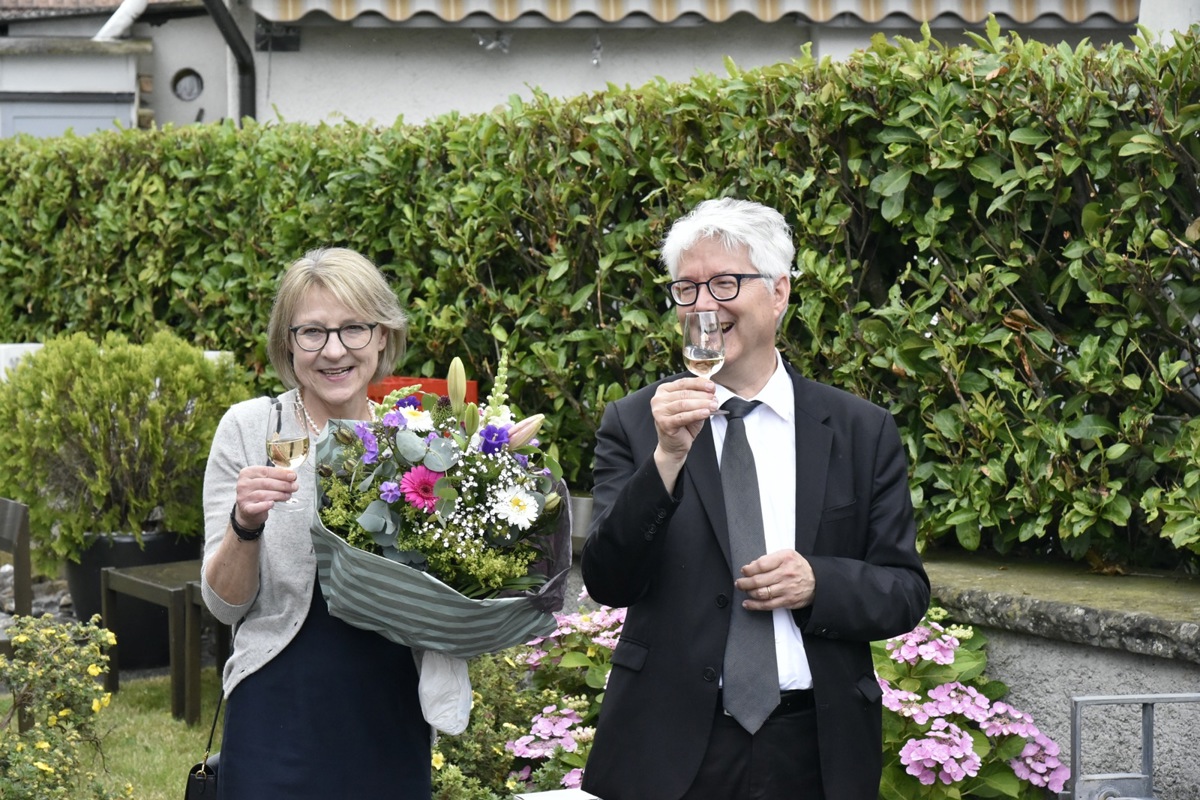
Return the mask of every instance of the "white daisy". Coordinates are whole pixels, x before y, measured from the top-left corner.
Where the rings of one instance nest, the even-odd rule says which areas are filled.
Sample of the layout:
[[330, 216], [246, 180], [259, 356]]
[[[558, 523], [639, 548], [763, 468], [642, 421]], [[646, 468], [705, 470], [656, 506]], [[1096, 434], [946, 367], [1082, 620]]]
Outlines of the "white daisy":
[[405, 421], [405, 427], [409, 430], [416, 432], [426, 432], [433, 429], [433, 422], [430, 413], [420, 408], [402, 407], [399, 410]]
[[538, 509], [536, 501], [529, 493], [517, 486], [509, 486], [498, 491], [493, 506], [493, 511], [500, 519], [523, 530], [528, 529], [538, 516]]

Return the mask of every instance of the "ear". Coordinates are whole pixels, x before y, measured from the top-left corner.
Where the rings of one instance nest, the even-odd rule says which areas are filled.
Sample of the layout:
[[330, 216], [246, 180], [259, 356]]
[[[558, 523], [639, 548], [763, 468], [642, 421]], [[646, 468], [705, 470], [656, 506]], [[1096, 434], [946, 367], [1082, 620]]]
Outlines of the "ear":
[[781, 319], [787, 308], [790, 296], [790, 276], [785, 274], [777, 279], [774, 283], [772, 289], [772, 304], [775, 314], [776, 320]]

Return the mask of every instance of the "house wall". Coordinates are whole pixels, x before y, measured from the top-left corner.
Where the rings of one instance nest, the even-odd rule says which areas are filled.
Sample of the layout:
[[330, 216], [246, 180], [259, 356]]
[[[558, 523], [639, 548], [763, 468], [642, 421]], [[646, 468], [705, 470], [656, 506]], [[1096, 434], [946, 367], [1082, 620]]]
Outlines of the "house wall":
[[[259, 117], [277, 112], [288, 120], [315, 122], [338, 119], [389, 124], [402, 114], [406, 122], [418, 123], [453, 110], [465, 113], [484, 112], [507, 102], [511, 94], [529, 98], [535, 86], [556, 97], [602, 90], [609, 84], [640, 86], [659, 76], [672, 81], [686, 81], [698, 72], [725, 73], [725, 55], [745, 69], [795, 58], [808, 37], [806, 28], [791, 23], [766, 24], [744, 18], [717, 27], [610, 29], [557, 28], [511, 29], [507, 53], [479, 45], [476, 33], [490, 41], [497, 35], [494, 29], [438, 28], [362, 28], [328, 25], [301, 26], [299, 52], [256, 53]], [[598, 35], [602, 48], [598, 64], [593, 64], [593, 49]], [[353, 80], [331, 81], [329, 75], [354, 74]]]
[[[254, 52], [257, 119], [313, 123], [346, 120], [387, 125], [401, 117], [414, 125], [450, 111], [476, 114], [506, 103], [513, 94], [528, 99], [536, 86], [555, 98], [602, 90], [609, 85], [638, 87], [658, 77], [683, 82], [701, 72], [724, 75], [726, 56], [744, 70], [795, 58], [811, 40], [814, 56], [840, 59], [867, 45], [874, 30], [920, 39], [917, 25], [868, 26], [851, 19], [813, 27], [790, 20], [765, 24], [743, 13], [722, 24], [704, 23], [652, 26], [632, 18], [623, 26], [595, 29], [580, 22], [552, 28], [524, 18], [501, 29], [510, 37], [506, 52], [481, 46], [478, 38], [493, 42], [501, 28], [454, 26], [421, 16], [400, 27], [368, 14], [344, 24], [314, 13], [300, 22], [298, 52]], [[238, 77], [234, 61], [213, 20], [206, 15], [169, 21], [159, 25], [134, 24], [132, 36], [154, 39], [153, 53], [138, 58], [137, 73], [152, 77], [151, 91], [142, 93], [141, 104], [153, 110], [157, 125], [215, 121], [238, 113]], [[1074, 43], [1086, 36], [1096, 43], [1127, 40], [1132, 28], [1051, 27], [1018, 30], [1023, 37]], [[93, 35], [106, 19], [101, 16], [10, 24], [10, 35]], [[250, 48], [254, 49], [256, 18], [249, 0], [231, 0], [230, 10]], [[203, 93], [193, 100], [178, 99], [170, 90], [173, 78], [187, 68], [203, 79]], [[945, 42], [963, 41], [962, 24], [952, 20], [934, 26], [934, 36]], [[592, 62], [597, 36], [601, 47], [598, 64]]]

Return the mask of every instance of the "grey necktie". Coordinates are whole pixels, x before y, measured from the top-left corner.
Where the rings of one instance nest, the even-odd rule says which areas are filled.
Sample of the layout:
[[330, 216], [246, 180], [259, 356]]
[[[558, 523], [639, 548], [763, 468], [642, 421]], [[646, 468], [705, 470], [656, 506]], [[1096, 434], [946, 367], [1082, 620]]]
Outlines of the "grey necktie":
[[[725, 652], [722, 693], [725, 710], [751, 734], [755, 733], [780, 702], [772, 613], [746, 610], [741, 605], [747, 595], [737, 590]], [[721, 472], [734, 579], [741, 577], [740, 568], [766, 553], [759, 489], [753, 455], [746, 436], [744, 419], [759, 403], [732, 397], [721, 406], [729, 414], [721, 462]]]

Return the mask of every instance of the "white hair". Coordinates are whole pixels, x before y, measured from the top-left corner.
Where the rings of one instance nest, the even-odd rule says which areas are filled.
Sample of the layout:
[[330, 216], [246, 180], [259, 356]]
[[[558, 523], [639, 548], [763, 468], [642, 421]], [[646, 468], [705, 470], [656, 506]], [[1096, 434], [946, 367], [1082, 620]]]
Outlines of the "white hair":
[[730, 198], [705, 201], [673, 224], [661, 246], [661, 260], [673, 279], [677, 278], [680, 258], [701, 239], [716, 238], [730, 251], [740, 246], [745, 247], [752, 265], [765, 279], [772, 280], [789, 275], [794, 265], [795, 248], [790, 227], [778, 211], [758, 203]]

